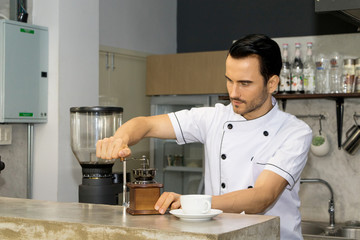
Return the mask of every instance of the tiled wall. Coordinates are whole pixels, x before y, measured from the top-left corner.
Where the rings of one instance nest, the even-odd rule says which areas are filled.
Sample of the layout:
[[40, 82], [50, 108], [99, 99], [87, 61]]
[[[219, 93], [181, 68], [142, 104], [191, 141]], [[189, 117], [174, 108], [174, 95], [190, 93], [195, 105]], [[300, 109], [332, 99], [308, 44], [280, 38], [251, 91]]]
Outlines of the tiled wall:
[[[286, 111], [295, 114], [324, 114], [327, 118], [322, 121], [323, 131], [327, 136], [331, 145], [329, 153], [323, 157], [318, 157], [310, 153], [308, 161], [302, 174], [302, 178], [320, 178], [328, 182], [333, 187], [335, 202], [335, 218], [337, 222], [344, 222], [350, 220], [360, 220], [360, 194], [359, 190], [360, 178], [360, 150], [353, 156], [338, 148], [337, 141], [337, 136], [336, 109], [334, 100], [317, 99], [315, 100], [292, 100], [288, 101]], [[315, 183], [303, 183], [300, 189], [301, 207], [301, 211], [303, 219], [325, 221], [329, 221], [328, 206], [328, 201], [330, 198], [330, 193], [324, 184]], [[342, 142], [344, 142], [345, 132], [354, 124], [353, 117], [354, 111], [360, 112], [360, 99], [345, 99], [344, 109], [344, 118]], [[318, 119], [307, 118], [303, 120], [312, 128], [314, 133], [319, 132], [319, 123]]]
[[[310, 153], [306, 166], [302, 175], [303, 178], [320, 178], [328, 182], [334, 190], [335, 200], [335, 220], [338, 222], [344, 222], [350, 220], [360, 220], [360, 193], [359, 189], [360, 181], [360, 150], [353, 156], [338, 148], [337, 139], [336, 104], [335, 100], [319, 99], [311, 100], [287, 100], [286, 111], [295, 115], [320, 114], [324, 114], [326, 119], [322, 121], [323, 132], [327, 134], [331, 146], [330, 151], [325, 157], [318, 157]], [[360, 34], [339, 34], [341, 35], [282, 38], [274, 39], [281, 45], [288, 42], [292, 57], [295, 47], [295, 42], [302, 43], [303, 56], [305, 56], [306, 43], [310, 41], [314, 43], [313, 51], [315, 55], [319, 53], [327, 54], [336, 51], [346, 56], [360, 57]], [[328, 201], [330, 197], [330, 193], [324, 184], [307, 183], [303, 183], [300, 188], [301, 208], [302, 218], [308, 220], [329, 221], [328, 206]], [[354, 112], [360, 113], [360, 98], [346, 98], [344, 105], [344, 119], [342, 141], [343, 143], [345, 138], [345, 133], [354, 123], [353, 116]], [[319, 119], [305, 118], [303, 120], [313, 129], [314, 133], [318, 133], [319, 129]]]

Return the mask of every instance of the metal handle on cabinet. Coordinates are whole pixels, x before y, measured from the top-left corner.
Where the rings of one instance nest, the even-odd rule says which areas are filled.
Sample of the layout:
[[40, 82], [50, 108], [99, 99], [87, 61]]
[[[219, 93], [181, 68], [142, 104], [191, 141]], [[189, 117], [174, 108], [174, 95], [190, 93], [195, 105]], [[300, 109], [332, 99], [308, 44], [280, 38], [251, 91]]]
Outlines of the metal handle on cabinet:
[[113, 71], [115, 68], [114, 62], [114, 58], [115, 54], [113, 52], [112, 55], [112, 67], [111, 65], [112, 69]]
[[109, 54], [107, 51], [106, 56], [106, 69], [109, 69]]

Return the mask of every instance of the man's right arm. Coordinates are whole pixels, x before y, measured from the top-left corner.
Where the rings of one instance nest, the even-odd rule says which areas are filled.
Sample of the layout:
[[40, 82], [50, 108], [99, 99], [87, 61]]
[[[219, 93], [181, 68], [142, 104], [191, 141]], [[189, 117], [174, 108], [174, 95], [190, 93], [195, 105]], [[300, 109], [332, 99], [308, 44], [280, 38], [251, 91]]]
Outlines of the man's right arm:
[[128, 121], [119, 128], [116, 132], [113, 137], [103, 139], [98, 141], [96, 145], [96, 156], [103, 159], [111, 159], [128, 157], [131, 153], [129, 146], [133, 145], [137, 143], [142, 139], [152, 137], [166, 139], [175, 139], [176, 137], [173, 127], [169, 118], [167, 114], [162, 114], [164, 115], [159, 115], [147, 117], [137, 117], [132, 119]]

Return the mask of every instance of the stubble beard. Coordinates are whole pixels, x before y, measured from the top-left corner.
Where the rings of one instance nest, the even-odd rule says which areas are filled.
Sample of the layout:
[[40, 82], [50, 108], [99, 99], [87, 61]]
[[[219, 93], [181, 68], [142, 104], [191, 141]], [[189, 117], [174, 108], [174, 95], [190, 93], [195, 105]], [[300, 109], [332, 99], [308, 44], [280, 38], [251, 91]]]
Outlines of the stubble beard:
[[[266, 101], [268, 97], [267, 92], [265, 87], [264, 89], [259, 97], [260, 98], [255, 98], [255, 99], [249, 102], [246, 102], [248, 101], [237, 98], [231, 98], [231, 102], [233, 107], [233, 110], [234, 112], [243, 116], [248, 114], [254, 112], [262, 107]], [[236, 106], [233, 102], [233, 100], [239, 101], [243, 103], [245, 107], [242, 111], [240, 108], [240, 106]]]

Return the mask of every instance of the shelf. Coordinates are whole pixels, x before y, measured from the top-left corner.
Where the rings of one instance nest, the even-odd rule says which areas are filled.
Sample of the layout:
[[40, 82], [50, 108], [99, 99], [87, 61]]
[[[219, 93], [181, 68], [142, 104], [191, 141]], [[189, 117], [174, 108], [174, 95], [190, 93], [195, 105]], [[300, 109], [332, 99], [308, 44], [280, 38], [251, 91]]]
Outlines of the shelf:
[[337, 128], [338, 148], [341, 149], [342, 137], [343, 118], [344, 110], [344, 98], [360, 98], [360, 93], [333, 93], [319, 94], [315, 93], [317, 94], [274, 94], [273, 96], [277, 99], [282, 101], [282, 107], [285, 112], [286, 106], [286, 102], [289, 98], [289, 100], [294, 99], [326, 99], [335, 100], [336, 102], [336, 108]]
[[321, 98], [326, 99], [348, 98], [360, 98], [360, 93], [332, 93], [320, 94], [316, 93], [314, 94], [276, 94], [272, 95], [277, 99], [281, 99], [279, 100], [285, 99], [283, 100], [290, 99], [317, 99]]
[[197, 172], [202, 173], [203, 169], [199, 167], [194, 167], [178, 166], [168, 166], [164, 168], [164, 171], [182, 172]]
[[[290, 94], [285, 94], [282, 93], [278, 94], [274, 94], [273, 96], [277, 99], [281, 100], [294, 99], [328, 99], [347, 98], [360, 98], [360, 93], [326, 93], [322, 94], [318, 93], [312, 94], [296, 94], [298, 93]], [[227, 95], [223, 95], [218, 97], [219, 100], [229, 100], [229, 96]]]
[[[282, 101], [282, 108], [284, 112], [286, 109], [286, 102], [287, 100], [312, 99], [324, 99], [335, 100], [336, 102], [336, 108], [337, 126], [338, 148], [341, 149], [342, 135], [343, 118], [344, 108], [344, 99], [347, 98], [360, 98], [360, 93], [326, 93], [322, 94], [318, 93], [312, 94], [300, 94], [296, 93], [292, 94], [286, 94], [281, 93], [277, 94], [272, 95], [277, 99]], [[229, 100], [229, 95], [224, 95], [226, 96], [219, 96], [219, 100]]]

